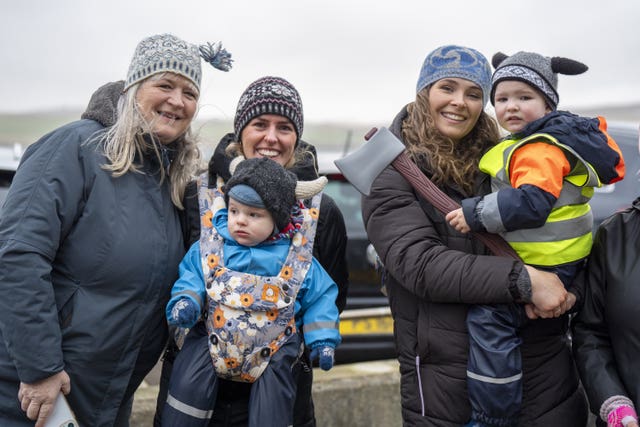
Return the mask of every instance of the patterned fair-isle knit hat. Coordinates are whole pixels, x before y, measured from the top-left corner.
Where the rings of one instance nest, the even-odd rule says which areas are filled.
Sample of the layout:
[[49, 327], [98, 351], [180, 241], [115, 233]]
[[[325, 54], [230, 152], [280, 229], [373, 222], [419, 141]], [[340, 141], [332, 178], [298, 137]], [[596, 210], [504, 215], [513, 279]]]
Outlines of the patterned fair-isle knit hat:
[[231, 67], [231, 55], [221, 46], [220, 42], [214, 44], [208, 43], [199, 47], [170, 34], [161, 34], [145, 38], [137, 46], [130, 64], [124, 89], [125, 91], [134, 84], [158, 73], [170, 72], [178, 74], [190, 80], [199, 90], [201, 79], [201, 66], [200, 61], [201, 57], [217, 69], [228, 71]]
[[421, 69], [416, 87], [416, 94], [425, 88], [435, 82], [444, 78], [460, 78], [468, 80], [478, 85], [483, 90], [483, 105], [485, 105], [488, 99], [491, 86], [491, 69], [488, 61], [485, 56], [476, 50], [465, 47], [453, 45], [440, 46], [429, 54], [425, 59]]
[[552, 110], [556, 110], [559, 99], [557, 90], [558, 80], [557, 74], [574, 75], [581, 74], [589, 70], [586, 65], [577, 61], [560, 57], [545, 57], [536, 53], [521, 51], [511, 56], [498, 52], [492, 57], [492, 65], [496, 68], [492, 78], [491, 103], [495, 103], [494, 96], [497, 84], [505, 80], [517, 80], [528, 84], [539, 91], [544, 96], [547, 103]]
[[250, 84], [242, 95], [238, 103], [236, 114], [234, 120], [234, 128], [236, 140], [240, 142], [240, 136], [243, 129], [253, 118], [265, 114], [272, 114], [284, 116], [291, 121], [295, 129], [297, 136], [296, 144], [300, 140], [303, 130], [303, 109], [301, 99], [299, 94], [295, 87], [285, 79], [278, 77], [267, 76], [259, 79]]

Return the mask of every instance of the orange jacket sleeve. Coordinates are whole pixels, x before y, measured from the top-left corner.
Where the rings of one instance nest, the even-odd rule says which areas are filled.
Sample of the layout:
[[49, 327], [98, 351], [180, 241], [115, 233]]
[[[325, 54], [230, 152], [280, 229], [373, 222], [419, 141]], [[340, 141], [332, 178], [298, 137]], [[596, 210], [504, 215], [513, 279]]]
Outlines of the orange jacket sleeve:
[[514, 151], [510, 162], [509, 175], [510, 181], [513, 188], [518, 188], [525, 184], [533, 185], [547, 192], [552, 194], [557, 198], [562, 190], [563, 180], [570, 172], [571, 166], [562, 149], [552, 144], [540, 142], [541, 143], [534, 142], [525, 145]]

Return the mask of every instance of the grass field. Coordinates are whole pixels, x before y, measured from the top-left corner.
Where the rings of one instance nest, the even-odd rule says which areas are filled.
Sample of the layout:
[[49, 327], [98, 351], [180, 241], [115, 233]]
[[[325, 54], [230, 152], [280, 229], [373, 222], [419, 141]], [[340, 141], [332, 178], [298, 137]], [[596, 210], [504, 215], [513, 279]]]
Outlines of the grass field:
[[[76, 111], [52, 112], [24, 114], [0, 114], [0, 144], [9, 145], [20, 143], [25, 147], [34, 142], [47, 133], [66, 123], [77, 120], [82, 112]], [[323, 124], [305, 123], [303, 139], [315, 145], [319, 148], [328, 148], [341, 149], [348, 140], [352, 147], [360, 144], [364, 141], [363, 136], [370, 128], [360, 125], [352, 126], [344, 124]], [[205, 151], [211, 151], [222, 136], [233, 129], [232, 122], [212, 119], [208, 120], [199, 119], [194, 122], [194, 129], [197, 133]]]
[[[22, 114], [12, 114], [0, 113], [0, 145], [11, 145], [16, 142], [20, 143], [25, 147], [34, 142], [47, 133], [64, 124], [80, 118], [81, 111], [56, 111]], [[314, 123], [307, 120], [302, 138], [320, 148], [343, 149], [346, 143], [352, 148], [364, 143], [363, 135], [369, 130], [370, 126], [329, 123]], [[232, 131], [232, 122], [214, 119], [197, 119], [194, 124], [194, 129], [198, 134], [202, 145], [203, 151], [208, 152], [213, 149], [221, 137], [228, 132]], [[604, 115], [609, 121], [619, 120], [636, 122], [640, 121], [640, 103], [628, 104], [630, 105], [612, 106], [605, 106], [601, 108], [572, 109], [573, 113], [588, 116]], [[380, 126], [388, 123], [372, 123], [371, 126]]]

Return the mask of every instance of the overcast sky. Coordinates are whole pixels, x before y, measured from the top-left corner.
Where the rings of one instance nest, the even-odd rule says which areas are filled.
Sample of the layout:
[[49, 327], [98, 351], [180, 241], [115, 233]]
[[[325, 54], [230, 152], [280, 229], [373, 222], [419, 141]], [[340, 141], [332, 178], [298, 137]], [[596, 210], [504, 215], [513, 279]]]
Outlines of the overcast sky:
[[306, 121], [355, 122], [374, 125], [388, 123], [400, 108], [415, 97], [415, 84], [422, 61], [428, 52], [443, 44], [461, 44], [475, 48], [490, 58], [497, 50], [511, 55], [519, 50], [534, 51], [550, 56], [563, 56], [585, 62], [591, 69], [581, 76], [559, 76], [560, 108], [640, 101], [640, 2], [636, 0], [484, 0], [322, 0], [184, 0], [178, 1], [152, 0], [55, 0], [3, 0], [0, 17], [0, 92], [3, 96], [0, 112], [83, 108], [93, 90], [103, 83], [124, 78], [137, 42], [148, 35], [170, 32], [192, 43], [221, 40], [234, 57], [234, 68], [227, 74], [204, 65], [200, 117], [232, 118], [240, 94], [250, 82], [264, 75], [280, 75], [295, 84], [302, 96]]

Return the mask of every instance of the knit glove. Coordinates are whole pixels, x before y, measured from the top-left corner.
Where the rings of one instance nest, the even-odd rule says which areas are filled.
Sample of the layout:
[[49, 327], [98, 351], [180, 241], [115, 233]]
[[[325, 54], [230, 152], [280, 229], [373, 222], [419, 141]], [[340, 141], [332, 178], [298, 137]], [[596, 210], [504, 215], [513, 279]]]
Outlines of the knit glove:
[[638, 417], [633, 407], [626, 405], [622, 405], [613, 410], [608, 414], [607, 421], [607, 427], [626, 427], [631, 421], [638, 423]]
[[319, 357], [319, 365], [322, 370], [328, 371], [333, 367], [335, 350], [333, 346], [326, 343], [320, 343], [313, 346], [310, 356], [312, 361]]
[[190, 328], [194, 326], [198, 319], [199, 315], [199, 307], [190, 298], [181, 298], [176, 302], [171, 311], [171, 316], [168, 320], [169, 324], [183, 328]]

